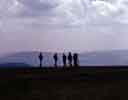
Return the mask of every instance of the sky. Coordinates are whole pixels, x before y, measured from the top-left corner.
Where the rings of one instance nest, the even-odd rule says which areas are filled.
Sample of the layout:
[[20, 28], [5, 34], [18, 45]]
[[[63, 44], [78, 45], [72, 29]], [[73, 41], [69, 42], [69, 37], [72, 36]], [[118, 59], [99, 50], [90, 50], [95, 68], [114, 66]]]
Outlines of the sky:
[[12, 52], [29, 51], [38, 51], [36, 50], [51, 52], [66, 52], [70, 51], [75, 52], [98, 51], [111, 50], [116, 49], [128, 49], [128, 0], [0, 0], [0, 54], [4, 54]]

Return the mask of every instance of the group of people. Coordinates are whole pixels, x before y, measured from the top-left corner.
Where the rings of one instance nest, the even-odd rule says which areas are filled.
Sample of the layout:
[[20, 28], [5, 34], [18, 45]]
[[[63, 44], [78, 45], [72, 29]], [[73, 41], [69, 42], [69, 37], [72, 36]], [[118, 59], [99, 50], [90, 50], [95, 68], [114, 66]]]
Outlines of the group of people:
[[[63, 66], [66, 67], [68, 65], [69, 67], [70, 65], [70, 67], [74, 65], [74, 66], [78, 66], [79, 65], [78, 54], [76, 53], [75, 52], [72, 56], [72, 54], [70, 51], [67, 57], [65, 53], [62, 54], [62, 56]], [[53, 56], [54, 62], [54, 66], [57, 67], [58, 63], [58, 55], [56, 52]], [[43, 55], [40, 51], [39, 57], [40, 63], [40, 68], [42, 65]], [[67, 59], [68, 60], [68, 64], [67, 63]]]

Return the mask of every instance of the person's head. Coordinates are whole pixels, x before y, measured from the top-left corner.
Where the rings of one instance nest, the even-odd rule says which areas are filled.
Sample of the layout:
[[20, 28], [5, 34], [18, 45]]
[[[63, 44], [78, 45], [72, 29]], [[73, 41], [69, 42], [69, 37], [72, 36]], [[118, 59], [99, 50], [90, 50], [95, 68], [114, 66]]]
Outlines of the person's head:
[[78, 56], [78, 54], [76, 53], [74, 53], [74, 56]]
[[69, 55], [71, 55], [71, 52], [69, 52]]

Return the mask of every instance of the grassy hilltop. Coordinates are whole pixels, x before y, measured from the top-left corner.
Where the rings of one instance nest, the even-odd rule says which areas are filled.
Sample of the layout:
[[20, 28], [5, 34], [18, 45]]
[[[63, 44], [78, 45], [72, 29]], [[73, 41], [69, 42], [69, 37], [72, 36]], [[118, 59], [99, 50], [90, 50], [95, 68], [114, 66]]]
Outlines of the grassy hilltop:
[[58, 100], [111, 100], [115, 99], [118, 100], [122, 100], [120, 99], [126, 100], [128, 99], [127, 95], [128, 91], [128, 69], [126, 68], [110, 68], [104, 67], [106, 68], [98, 67], [100, 68], [96, 67], [88, 68], [90, 67], [84, 68], [54, 68], [49, 68], [4, 68], [0, 69], [0, 99], [7, 100], [11, 100], [9, 99], [15, 100], [19, 99], [20, 100], [51, 100], [49, 99]]

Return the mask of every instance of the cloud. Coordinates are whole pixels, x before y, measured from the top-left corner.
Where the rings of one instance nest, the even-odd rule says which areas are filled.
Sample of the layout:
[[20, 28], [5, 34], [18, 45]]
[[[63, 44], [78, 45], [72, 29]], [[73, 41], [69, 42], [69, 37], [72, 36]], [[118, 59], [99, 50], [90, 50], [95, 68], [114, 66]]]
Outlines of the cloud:
[[[128, 30], [127, 31], [128, 17], [128, 9], [127, 11], [128, 4], [127, 0], [0, 0], [0, 39], [1, 39], [0, 43], [4, 42], [7, 46], [2, 47], [3, 51], [8, 48], [8, 46], [11, 44], [12, 51], [18, 49], [18, 50], [22, 49], [25, 43], [27, 42], [29, 44], [25, 47], [30, 50], [33, 48], [39, 48], [43, 50], [52, 50], [56, 51], [57, 50], [61, 51], [65, 49], [66, 48], [69, 50], [74, 50], [83, 51], [88, 49], [89, 50], [111, 49], [114, 48], [128, 48], [125, 44]], [[58, 37], [58, 40], [55, 40], [55, 42], [48, 42], [53, 38], [55, 38]], [[22, 45], [20, 48], [18, 44]], [[79, 46], [81, 45], [85, 45], [85, 47], [83, 46]], [[123, 43], [123, 47], [122, 46]]]
[[42, 21], [51, 19], [51, 23], [57, 23], [61, 24], [65, 26], [66, 24], [69, 25], [76, 25], [80, 26], [82, 24], [86, 25], [86, 22], [89, 20], [93, 20], [93, 21], [89, 23], [92, 23], [98, 20], [99, 18], [98, 23], [102, 25], [102, 18], [104, 21], [104, 18], [109, 19], [111, 24], [111, 20], [118, 22], [118, 21], [120, 22], [127, 19], [127, 9], [126, 0], [123, 0], [121, 3], [121, 0], [117, 0], [117, 2], [111, 2], [104, 0], [105, 1], [98, 0], [94, 1], [86, 0], [65, 0], [33, 0], [1, 0], [1, 9], [0, 7], [1, 16], [2, 18], [6, 17], [11, 18], [15, 18], [13, 17], [19, 18], [24, 20], [25, 18], [29, 20], [30, 17], [37, 19], [37, 18], [42, 17]]

